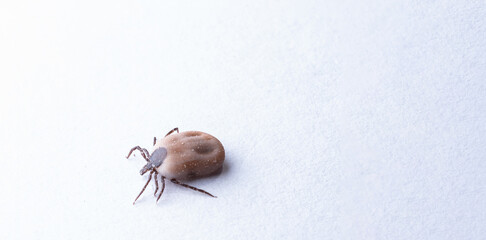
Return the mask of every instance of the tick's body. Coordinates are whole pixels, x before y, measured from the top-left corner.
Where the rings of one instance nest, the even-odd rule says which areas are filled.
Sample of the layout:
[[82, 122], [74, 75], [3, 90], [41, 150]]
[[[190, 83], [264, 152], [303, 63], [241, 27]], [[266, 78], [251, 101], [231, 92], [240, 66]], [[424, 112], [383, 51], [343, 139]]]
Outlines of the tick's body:
[[[224, 148], [219, 140], [209, 134], [197, 131], [190, 131], [179, 133], [178, 127], [171, 131], [163, 138], [157, 141], [154, 137], [154, 149], [151, 155], [147, 150], [138, 146], [132, 148], [127, 157], [127, 159], [134, 150], [139, 150], [147, 162], [140, 172], [141, 176], [150, 170], [149, 180], [135, 200], [135, 202], [145, 189], [154, 173], [156, 187], [154, 195], [158, 192], [158, 174], [162, 174], [162, 189], [157, 200], [160, 198], [165, 187], [165, 178], [169, 178], [172, 182], [183, 186], [209, 195], [216, 197], [205, 191], [180, 182], [177, 180], [204, 177], [210, 175], [221, 170], [225, 156]], [[176, 131], [178, 133], [171, 134]]]
[[158, 140], [154, 146], [154, 151], [159, 148], [163, 148], [167, 149], [167, 155], [162, 164], [158, 167], [156, 169], [158, 173], [167, 178], [184, 179], [208, 176], [221, 169], [225, 156], [225, 154], [223, 146], [219, 140], [209, 134], [197, 131], [188, 131], [166, 136], [165, 138]]

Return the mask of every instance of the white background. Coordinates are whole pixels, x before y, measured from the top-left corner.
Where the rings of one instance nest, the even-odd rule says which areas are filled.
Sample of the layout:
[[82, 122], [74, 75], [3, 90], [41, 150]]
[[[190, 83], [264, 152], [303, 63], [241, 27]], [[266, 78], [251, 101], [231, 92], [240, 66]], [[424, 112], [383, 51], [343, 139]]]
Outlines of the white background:
[[[1, 1], [0, 6], [0, 122], [0, 239], [485, 239], [486, 233], [486, 4], [481, 1], [254, 1]], [[135, 144], [150, 148], [154, 136], [161, 137], [173, 127], [207, 132], [221, 139], [228, 155], [222, 175], [190, 182], [216, 195], [217, 199], [168, 183], [160, 202], [155, 204], [152, 183], [136, 205], [131, 204], [147, 179], [138, 173], [144, 163], [139, 154], [129, 160], [124, 157]]]

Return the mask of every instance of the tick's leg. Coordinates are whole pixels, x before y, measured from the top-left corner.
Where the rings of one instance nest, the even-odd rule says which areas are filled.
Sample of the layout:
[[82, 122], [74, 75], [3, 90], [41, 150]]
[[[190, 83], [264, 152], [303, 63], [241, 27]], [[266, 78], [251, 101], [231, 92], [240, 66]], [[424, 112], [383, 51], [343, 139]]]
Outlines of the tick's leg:
[[175, 179], [171, 179], [171, 183], [172, 182], [176, 184], [180, 185], [184, 187], [189, 188], [193, 190], [201, 192], [206, 194], [212, 197], [217, 198], [217, 197], [201, 189], [185, 184], [180, 182]]
[[160, 191], [159, 195], [157, 199], [157, 203], [160, 198], [165, 188], [165, 177], [163, 176], [161, 176], [161, 180], [162, 184], [161, 193]]
[[154, 137], [153, 144], [154, 146], [156, 143], [156, 137]]
[[132, 153], [133, 151], [138, 150], [142, 153], [141, 154], [148, 163], [149, 161], [149, 159], [147, 159], [151, 156], [150, 155], [146, 149], [144, 148], [139, 147], [141, 146], [136, 146], [132, 148], [126, 158], [128, 159]]
[[151, 180], [152, 174], [154, 172], [151, 172], [149, 176], [149, 178], [147, 182], [144, 186], [142, 190], [136, 198], [133, 203], [134, 204], [144, 191]]
[[176, 128], [175, 128], [168, 132], [165, 136], [167, 136], [174, 132], [174, 131], [178, 131], [176, 132], [179, 133], [179, 130], [177, 126]]
[[155, 197], [158, 190], [158, 174], [156, 170], [154, 173], [154, 177], [156, 189], [155, 188], [154, 197]]
[[[143, 148], [142, 150], [143, 150], [147, 157], [148, 158], [150, 158], [150, 155], [147, 149]], [[150, 160], [145, 159], [148, 161]]]

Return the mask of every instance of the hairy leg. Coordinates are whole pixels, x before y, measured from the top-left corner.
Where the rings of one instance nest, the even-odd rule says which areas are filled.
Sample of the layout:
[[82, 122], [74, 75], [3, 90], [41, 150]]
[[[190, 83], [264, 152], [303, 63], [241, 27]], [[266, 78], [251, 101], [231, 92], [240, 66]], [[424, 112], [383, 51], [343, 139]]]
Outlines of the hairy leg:
[[184, 187], [189, 188], [193, 190], [198, 191], [202, 193], [204, 193], [212, 197], [217, 198], [217, 197], [211, 194], [204, 190], [188, 185], [180, 182], [175, 179], [171, 179], [171, 183], [172, 182], [176, 184], [180, 185]]
[[148, 163], [149, 161], [149, 159], [150, 155], [146, 149], [144, 148], [139, 147], [141, 146], [136, 146], [132, 148], [126, 158], [128, 159], [132, 153], [133, 151], [138, 150], [142, 153], [141, 154]]
[[149, 178], [147, 182], [144, 186], [142, 190], [136, 198], [133, 203], [134, 204], [144, 191], [151, 180], [152, 176], [152, 173], [154, 172], [150, 172]]
[[175, 128], [168, 132], [165, 136], [167, 136], [171, 134], [176, 131], [177, 131], [178, 134], [179, 132], [179, 130], [177, 126], [176, 128]]
[[158, 202], [159, 198], [160, 199], [163, 192], [165, 188], [165, 177], [163, 176], [161, 176], [162, 185], [161, 192], [160, 192], [158, 197], [156, 201]]
[[154, 177], [156, 189], [155, 188], [154, 197], [155, 197], [158, 190], [158, 174], [156, 170], [154, 173]]

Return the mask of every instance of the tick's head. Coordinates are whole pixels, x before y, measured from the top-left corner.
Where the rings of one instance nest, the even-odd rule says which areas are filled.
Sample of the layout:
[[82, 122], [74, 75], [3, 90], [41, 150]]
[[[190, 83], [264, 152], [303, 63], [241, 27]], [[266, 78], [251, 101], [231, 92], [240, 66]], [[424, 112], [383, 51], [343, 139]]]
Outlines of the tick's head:
[[151, 164], [150, 162], [146, 164], [140, 171], [140, 175], [144, 175], [145, 173], [154, 169], [154, 168]]
[[149, 162], [140, 170], [140, 174], [142, 175], [149, 171], [151, 171], [155, 169], [161, 165], [165, 159], [167, 155], [167, 149], [163, 147], [158, 147], [160, 148], [155, 149], [151, 155], [149, 157]]

